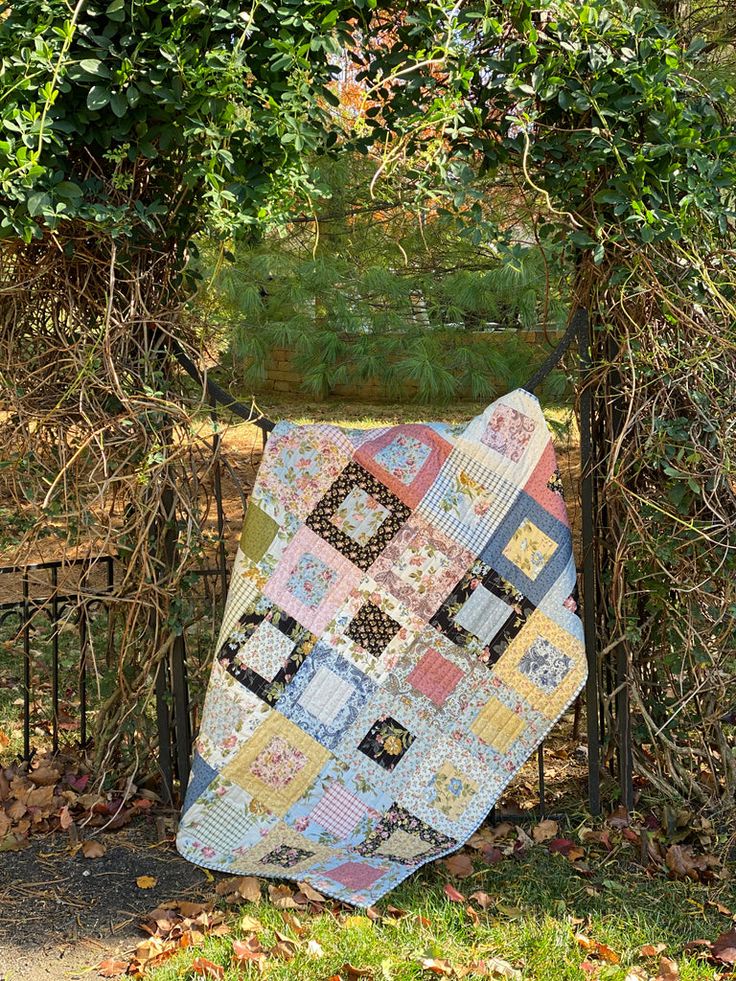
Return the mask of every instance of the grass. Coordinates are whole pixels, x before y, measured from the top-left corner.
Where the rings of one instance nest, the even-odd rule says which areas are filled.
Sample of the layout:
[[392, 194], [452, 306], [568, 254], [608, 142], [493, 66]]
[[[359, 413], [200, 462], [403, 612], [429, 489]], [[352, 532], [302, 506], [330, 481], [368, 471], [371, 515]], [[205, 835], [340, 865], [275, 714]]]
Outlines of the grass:
[[[329, 911], [301, 919], [306, 928], [293, 961], [269, 960], [266, 974], [275, 981], [325, 981], [337, 974], [348, 981], [346, 965], [369, 970], [374, 978], [401, 981], [432, 977], [420, 965], [420, 958], [438, 958], [458, 967], [498, 956], [521, 970], [522, 978], [537, 981], [576, 981], [592, 974], [579, 966], [588, 957], [574, 937], [578, 932], [611, 948], [621, 958], [619, 965], [596, 961], [595, 977], [622, 981], [636, 964], [656, 975], [657, 961], [640, 956], [642, 944], [666, 943], [666, 954], [678, 961], [682, 981], [704, 981], [721, 976], [714, 967], [681, 952], [684, 945], [693, 939], [713, 939], [729, 927], [729, 920], [714, 907], [710, 888], [696, 883], [671, 881], [658, 874], [652, 877], [636, 865], [618, 860], [593, 870], [590, 878], [582, 878], [565, 858], [537, 845], [518, 859], [509, 858], [454, 883], [466, 896], [482, 889], [497, 900], [475, 923], [462, 903], [449, 901], [442, 890], [448, 874], [439, 866], [426, 867], [392, 893], [382, 905], [392, 904], [407, 912], [406, 916], [373, 922], [364, 914], [342, 908], [335, 917]], [[211, 937], [198, 947], [184, 950], [150, 974], [152, 981], [171, 981], [197, 977], [188, 967], [200, 955], [225, 968], [225, 981], [257, 974], [255, 967], [230, 967], [231, 938]], [[265, 928], [258, 934], [265, 948], [276, 941], [275, 930], [290, 935], [280, 911], [266, 903], [240, 907], [235, 923], [244, 914], [258, 919]], [[323, 957], [310, 957], [307, 940], [315, 939], [323, 949]], [[722, 904], [734, 899], [720, 893]], [[232, 936], [247, 936], [236, 928]]]

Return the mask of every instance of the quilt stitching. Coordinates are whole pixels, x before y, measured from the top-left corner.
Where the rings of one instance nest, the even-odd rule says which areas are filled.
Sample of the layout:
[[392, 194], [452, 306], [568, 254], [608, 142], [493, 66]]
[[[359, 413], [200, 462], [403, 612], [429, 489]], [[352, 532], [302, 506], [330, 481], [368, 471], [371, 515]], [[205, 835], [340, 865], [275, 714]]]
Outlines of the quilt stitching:
[[242, 530], [176, 843], [182, 855], [203, 866], [230, 872], [305, 881], [317, 890], [362, 907], [372, 905], [418, 867], [459, 847], [473, 833], [508, 783], [579, 692], [588, 671], [577, 604], [570, 532], [551, 437], [536, 399], [518, 389], [463, 425], [417, 424], [369, 430], [279, 423], [269, 439]]

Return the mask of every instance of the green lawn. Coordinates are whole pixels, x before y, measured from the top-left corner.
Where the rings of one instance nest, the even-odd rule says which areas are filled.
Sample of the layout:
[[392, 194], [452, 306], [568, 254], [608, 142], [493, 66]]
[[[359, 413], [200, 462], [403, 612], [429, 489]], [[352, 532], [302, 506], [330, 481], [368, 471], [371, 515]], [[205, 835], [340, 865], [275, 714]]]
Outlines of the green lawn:
[[[183, 950], [149, 975], [157, 981], [202, 977], [188, 967], [199, 956], [223, 967], [225, 980], [257, 975], [256, 965], [236, 967], [231, 965], [232, 939], [253, 935], [236, 927], [244, 916], [257, 918], [264, 928], [257, 932], [264, 949], [277, 942], [276, 930], [295, 939], [297, 952], [291, 961], [270, 957], [264, 970], [273, 980], [326, 981], [336, 975], [354, 981], [346, 966], [369, 970], [372, 977], [388, 981], [432, 977], [421, 964], [422, 957], [436, 959], [458, 968], [497, 956], [521, 972], [515, 976], [538, 981], [576, 981], [584, 977], [643, 980], [657, 974], [658, 958], [644, 958], [639, 951], [644, 944], [666, 944], [666, 955], [678, 961], [682, 981], [703, 981], [723, 976], [715, 967], [681, 952], [686, 941], [714, 938], [729, 927], [729, 919], [712, 904], [718, 898], [722, 907], [735, 898], [722, 888], [668, 880], [663, 874], [646, 872], [636, 865], [633, 847], [628, 862], [624, 845], [621, 856], [607, 864], [589, 855], [590, 874], [582, 877], [565, 858], [537, 844], [519, 858], [507, 857], [467, 878], [450, 880], [466, 896], [483, 889], [494, 901], [485, 913], [474, 903], [453, 902], [443, 893], [450, 876], [440, 864], [422, 869], [381, 903], [383, 911], [391, 904], [406, 912], [406, 916], [388, 916], [377, 922], [341, 906], [335, 916], [327, 910], [311, 916], [295, 911], [306, 930], [301, 938], [287, 925], [283, 913], [267, 902], [242, 906], [235, 917], [233, 937], [209, 937], [200, 947]], [[579, 933], [610, 948], [621, 960], [617, 965], [587, 954], [575, 937]], [[310, 955], [309, 940], [318, 941], [323, 955]], [[466, 912], [469, 904], [479, 915]]]

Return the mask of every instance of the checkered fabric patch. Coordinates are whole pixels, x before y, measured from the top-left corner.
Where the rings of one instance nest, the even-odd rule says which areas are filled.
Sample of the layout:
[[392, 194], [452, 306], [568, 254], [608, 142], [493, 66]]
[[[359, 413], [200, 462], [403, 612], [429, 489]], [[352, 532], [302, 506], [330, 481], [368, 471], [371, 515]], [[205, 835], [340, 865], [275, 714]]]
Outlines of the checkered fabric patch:
[[306, 881], [320, 892], [359, 906], [370, 906], [420, 866], [458, 848], [476, 830], [505, 787], [580, 691], [586, 676], [586, 660], [576, 602], [571, 537], [551, 438], [537, 399], [520, 389], [498, 400], [465, 425], [415, 424], [368, 431], [279, 423], [269, 439], [244, 524], [206, 698], [176, 844], [183, 856], [200, 865], [229, 872]]

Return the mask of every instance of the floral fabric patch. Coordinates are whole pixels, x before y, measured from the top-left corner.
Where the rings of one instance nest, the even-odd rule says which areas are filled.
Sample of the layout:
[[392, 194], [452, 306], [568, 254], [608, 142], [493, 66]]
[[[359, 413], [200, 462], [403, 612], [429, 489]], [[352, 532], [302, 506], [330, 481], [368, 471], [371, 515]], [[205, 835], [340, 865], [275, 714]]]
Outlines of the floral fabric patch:
[[551, 437], [537, 400], [517, 389], [464, 424], [425, 423], [366, 430], [278, 423], [269, 438], [246, 516], [214, 659], [177, 839], [179, 852], [199, 865], [228, 872], [306, 882], [317, 891], [359, 906], [371, 906], [421, 865], [457, 849], [475, 831], [505, 787], [577, 695], [587, 677], [570, 533]]

